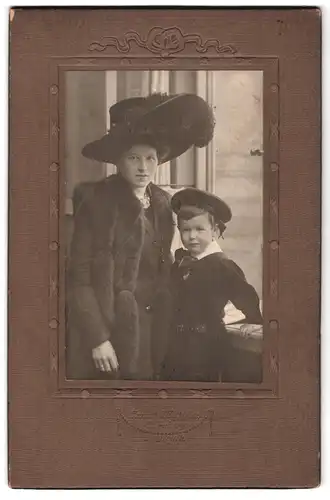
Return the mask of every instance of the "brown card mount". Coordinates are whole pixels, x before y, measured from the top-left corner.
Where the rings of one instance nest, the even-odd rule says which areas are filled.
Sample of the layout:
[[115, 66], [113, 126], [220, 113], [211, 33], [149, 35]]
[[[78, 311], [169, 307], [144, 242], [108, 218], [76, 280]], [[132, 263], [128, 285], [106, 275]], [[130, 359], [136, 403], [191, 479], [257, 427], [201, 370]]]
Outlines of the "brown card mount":
[[[320, 275], [320, 15], [319, 9], [184, 9], [108, 9], [16, 9], [10, 20], [10, 138], [9, 395], [9, 476], [12, 487], [78, 488], [127, 487], [313, 487], [319, 483], [319, 337]], [[216, 117], [216, 136], [204, 150], [196, 148], [165, 165], [156, 183], [171, 191], [194, 185], [228, 199], [237, 215], [225, 233], [224, 250], [231, 250], [260, 296], [263, 316], [262, 343], [259, 329], [235, 340], [243, 356], [232, 358], [228, 377], [213, 381], [105, 379], [70, 375], [68, 364], [67, 284], [69, 253], [74, 217], [74, 191], [79, 182], [96, 182], [113, 173], [111, 166], [84, 159], [80, 152], [83, 145], [109, 131], [107, 108], [123, 98], [173, 90], [201, 95], [210, 104]], [[255, 366], [260, 362], [261, 378], [243, 370], [247, 359]], [[241, 216], [245, 224], [234, 226]]]

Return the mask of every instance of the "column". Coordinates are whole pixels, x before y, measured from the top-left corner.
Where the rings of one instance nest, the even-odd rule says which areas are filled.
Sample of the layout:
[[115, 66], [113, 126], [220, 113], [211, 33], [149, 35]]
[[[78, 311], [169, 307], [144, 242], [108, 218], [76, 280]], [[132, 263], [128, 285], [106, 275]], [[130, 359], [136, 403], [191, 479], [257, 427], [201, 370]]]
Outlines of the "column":
[[[175, 184], [179, 186], [195, 186], [195, 152], [193, 147], [172, 162], [173, 179]], [[196, 71], [173, 71], [171, 74], [171, 94], [186, 93], [196, 93]]]
[[[206, 190], [207, 184], [206, 180], [207, 178], [207, 148], [196, 148], [195, 153], [195, 186], [200, 189]], [[207, 71], [196, 71], [196, 93], [201, 97], [207, 101]]]
[[105, 104], [105, 73], [101, 71], [67, 71], [66, 76], [65, 129], [64, 161], [66, 181], [66, 214], [72, 214], [72, 204], [71, 200], [74, 188], [79, 182], [97, 180], [105, 176], [106, 170], [104, 164], [96, 161], [85, 158], [81, 153], [83, 146], [87, 143], [99, 138], [106, 133]]
[[[169, 93], [169, 71], [162, 71], [157, 70], [151, 71], [150, 86], [150, 93]], [[155, 181], [156, 184], [164, 186], [169, 186], [171, 182], [171, 172], [170, 161], [161, 165], [156, 172]]]
[[[110, 128], [110, 117], [109, 108], [117, 102], [117, 71], [106, 71], [106, 105], [105, 109], [106, 117], [106, 126], [108, 131]], [[116, 172], [116, 166], [107, 162], [106, 167], [106, 172], [108, 176]]]
[[[206, 149], [206, 188], [210, 193], [215, 193], [216, 189], [215, 174], [216, 169], [215, 160], [215, 149], [214, 140], [211, 140]], [[215, 103], [215, 76], [214, 71], [206, 71], [206, 100], [209, 105], [214, 109]], [[196, 168], [199, 168], [198, 164]]]

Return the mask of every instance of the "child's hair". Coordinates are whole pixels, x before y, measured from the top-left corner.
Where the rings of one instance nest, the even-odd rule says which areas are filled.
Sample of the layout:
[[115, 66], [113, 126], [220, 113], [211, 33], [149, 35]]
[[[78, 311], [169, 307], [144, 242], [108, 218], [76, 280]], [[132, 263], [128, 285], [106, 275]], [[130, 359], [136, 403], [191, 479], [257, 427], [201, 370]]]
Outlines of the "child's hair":
[[226, 228], [225, 224], [221, 221], [216, 221], [214, 216], [211, 211], [206, 210], [206, 209], [195, 206], [190, 206], [186, 205], [181, 207], [177, 215], [178, 226], [180, 230], [180, 223], [182, 220], [187, 221], [195, 217], [203, 214], [207, 214], [211, 225], [212, 229], [218, 229], [221, 237]]

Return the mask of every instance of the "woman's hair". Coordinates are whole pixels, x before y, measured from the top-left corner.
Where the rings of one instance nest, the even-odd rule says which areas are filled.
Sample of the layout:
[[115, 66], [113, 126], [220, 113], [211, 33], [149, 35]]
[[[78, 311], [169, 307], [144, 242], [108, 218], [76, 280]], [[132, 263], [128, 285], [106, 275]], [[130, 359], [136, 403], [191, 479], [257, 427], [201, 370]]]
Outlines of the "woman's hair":
[[203, 208], [196, 206], [191, 206], [185, 205], [187, 206], [182, 206], [177, 214], [178, 226], [180, 228], [180, 222], [184, 220], [185, 221], [189, 220], [195, 217], [203, 214], [207, 214], [211, 225], [212, 229], [219, 230], [221, 236], [226, 229], [226, 225], [222, 221], [216, 220], [213, 214], [209, 211]]

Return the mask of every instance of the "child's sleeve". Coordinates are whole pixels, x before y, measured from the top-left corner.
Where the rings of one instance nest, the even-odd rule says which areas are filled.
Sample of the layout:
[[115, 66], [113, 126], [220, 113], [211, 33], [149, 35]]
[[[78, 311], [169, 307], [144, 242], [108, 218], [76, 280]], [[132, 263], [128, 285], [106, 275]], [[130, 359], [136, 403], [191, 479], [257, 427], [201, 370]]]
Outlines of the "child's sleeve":
[[226, 263], [226, 271], [228, 283], [228, 289], [229, 299], [237, 309], [241, 310], [245, 316], [245, 322], [253, 324], [262, 324], [262, 317], [259, 304], [259, 298], [256, 291], [253, 286], [248, 283], [242, 270], [235, 262], [228, 260]]

